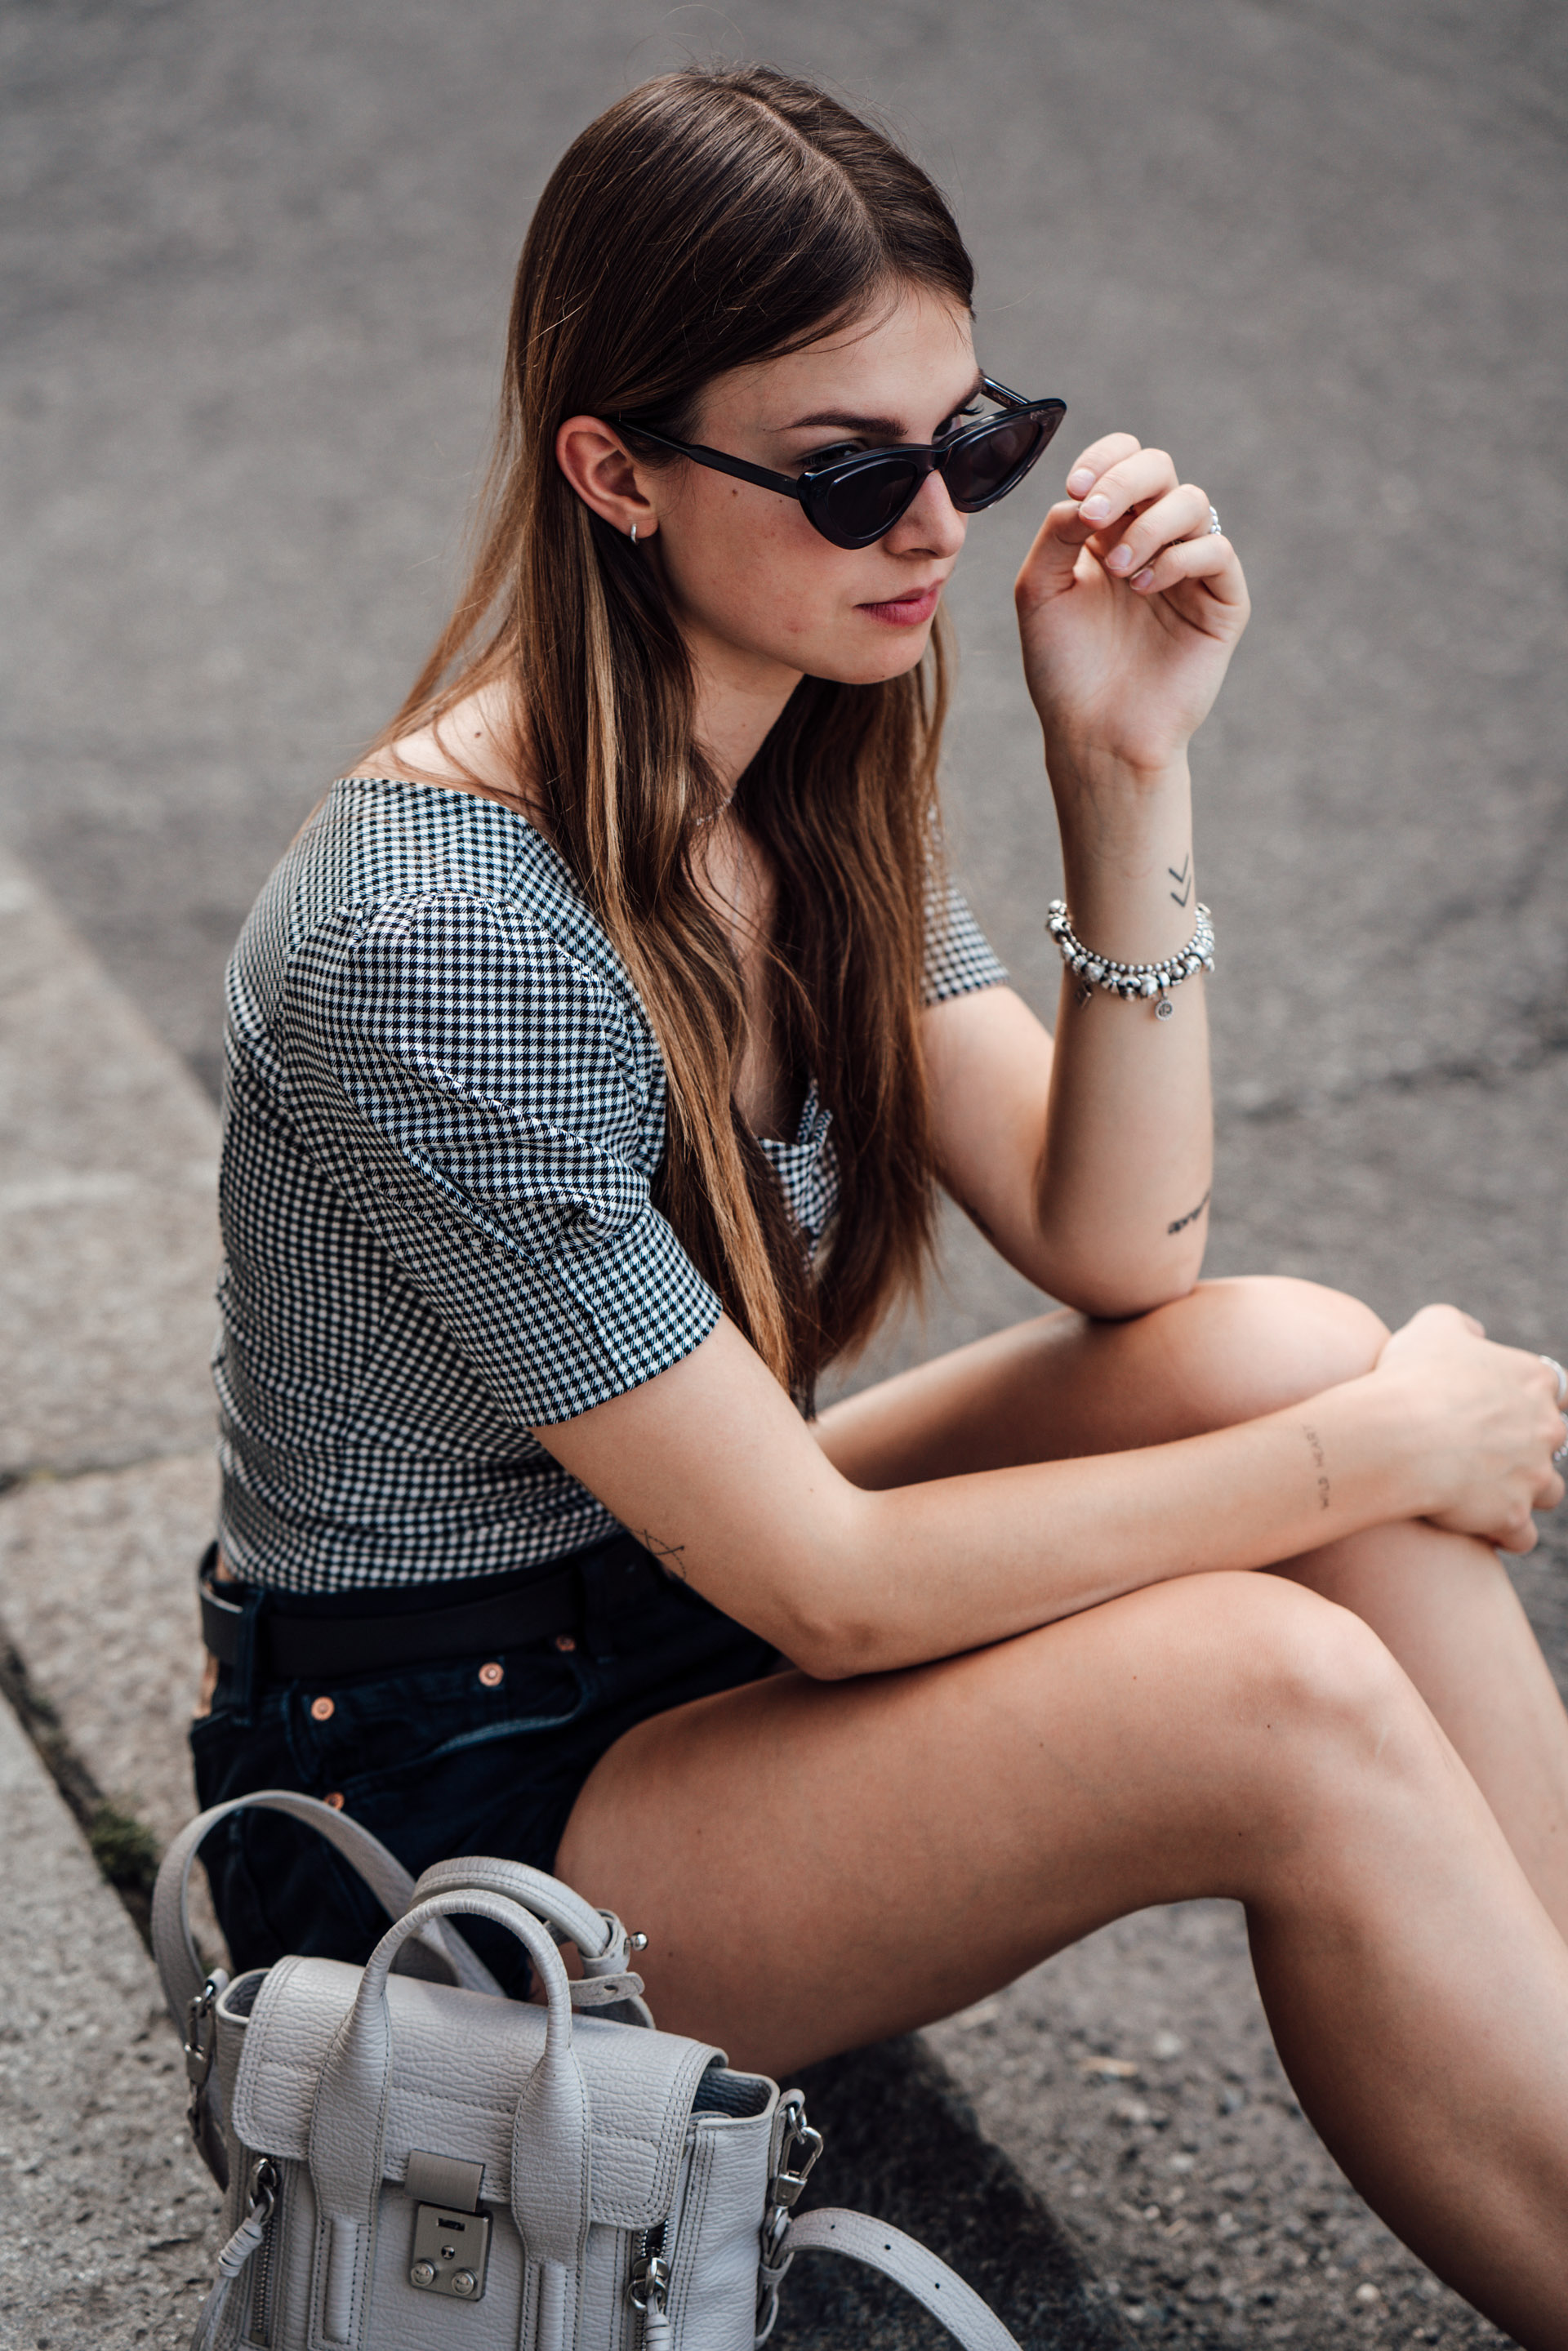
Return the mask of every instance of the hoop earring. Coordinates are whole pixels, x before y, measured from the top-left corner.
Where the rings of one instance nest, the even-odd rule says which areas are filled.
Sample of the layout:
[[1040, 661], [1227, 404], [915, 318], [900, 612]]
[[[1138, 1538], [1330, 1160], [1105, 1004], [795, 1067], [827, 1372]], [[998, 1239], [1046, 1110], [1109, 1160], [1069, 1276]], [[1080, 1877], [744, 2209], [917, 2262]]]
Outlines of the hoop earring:
[[637, 543], [637, 528], [634, 522], [630, 528], [630, 539], [632, 547], [635, 549]]

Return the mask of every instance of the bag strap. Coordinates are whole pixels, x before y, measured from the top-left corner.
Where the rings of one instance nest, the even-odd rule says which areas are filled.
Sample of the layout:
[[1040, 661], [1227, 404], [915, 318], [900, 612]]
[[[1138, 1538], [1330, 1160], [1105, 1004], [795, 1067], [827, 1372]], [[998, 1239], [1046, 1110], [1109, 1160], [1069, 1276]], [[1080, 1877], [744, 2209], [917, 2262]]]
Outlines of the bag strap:
[[839, 2252], [884, 2274], [918, 2300], [967, 2351], [1020, 2351], [1016, 2339], [980, 2297], [959, 2275], [905, 2232], [855, 2210], [822, 2207], [792, 2220], [784, 2245], [779, 2275], [796, 2252], [820, 2250]]
[[[191, 1868], [205, 1836], [225, 1818], [247, 1809], [277, 1812], [316, 1829], [360, 1876], [393, 1920], [401, 1918], [413, 1902], [414, 1880], [394, 1855], [366, 1829], [344, 1813], [297, 1791], [271, 1790], [239, 1797], [207, 1810], [186, 1826], [169, 1846], [160, 1866], [153, 1894], [152, 1922], [153, 1950], [169, 2011], [177, 2027], [185, 2026], [189, 2003], [201, 1993], [207, 1976], [189, 1925], [188, 1895]], [[432, 1919], [423, 1938], [464, 1988], [496, 1994], [501, 1988], [460, 1938]]]

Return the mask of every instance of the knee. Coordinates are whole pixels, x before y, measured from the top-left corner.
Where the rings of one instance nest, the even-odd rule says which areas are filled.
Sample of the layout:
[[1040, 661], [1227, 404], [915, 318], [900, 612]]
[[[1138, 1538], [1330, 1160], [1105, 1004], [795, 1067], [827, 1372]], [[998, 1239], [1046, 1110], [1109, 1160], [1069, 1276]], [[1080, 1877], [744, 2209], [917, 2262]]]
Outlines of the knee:
[[1411, 1682], [1380, 1638], [1359, 1616], [1311, 1591], [1275, 1576], [1251, 1574], [1203, 1580], [1226, 1588], [1206, 1596], [1220, 1632], [1221, 1668], [1231, 1720], [1255, 1761], [1257, 1789], [1304, 1819], [1321, 1814], [1326, 1798], [1358, 1799], [1380, 1776], [1396, 1774], [1430, 1745], [1428, 1717]]
[[1246, 1417], [1258, 1416], [1366, 1374], [1374, 1368], [1390, 1332], [1378, 1316], [1356, 1298], [1312, 1282], [1287, 1277], [1255, 1277], [1216, 1281], [1200, 1288], [1206, 1345], [1247, 1394]]

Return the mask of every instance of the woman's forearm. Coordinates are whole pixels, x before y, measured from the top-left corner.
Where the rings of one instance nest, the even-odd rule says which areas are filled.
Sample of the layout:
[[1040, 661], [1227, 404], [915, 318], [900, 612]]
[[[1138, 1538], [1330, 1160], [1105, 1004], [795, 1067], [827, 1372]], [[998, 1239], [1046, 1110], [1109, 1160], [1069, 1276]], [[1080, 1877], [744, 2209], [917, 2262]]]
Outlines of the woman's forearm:
[[1385, 1426], [1384, 1390], [1366, 1378], [1338, 1386], [1302, 1405], [1241, 1426], [1143, 1450], [990, 1471], [862, 1496], [846, 1554], [825, 1559], [809, 1583], [825, 1620], [809, 1636], [806, 1669], [830, 1677], [902, 1667], [997, 1641], [1152, 1583], [1201, 1572], [1256, 1569], [1309, 1551], [1372, 1524], [1418, 1510], [1420, 1498]]
[[1311, 1404], [1237, 1427], [1139, 1451], [993, 1470], [877, 1491], [855, 1487], [836, 1468], [735, 1329], [724, 1322], [692, 1355], [647, 1384], [559, 1427], [539, 1432], [553, 1453], [679, 1578], [821, 1678], [890, 1669], [990, 1644], [1144, 1585], [1203, 1570], [1260, 1567], [1391, 1517], [1419, 1514], [1432, 1499], [1418, 1485], [1405, 1423], [1375, 1375], [1328, 1390]]
[[[1040, 1274], [1052, 1295], [1090, 1313], [1124, 1317], [1185, 1293], [1198, 1275], [1207, 1230], [1207, 1207], [1212, 1168], [1212, 1123], [1207, 1016], [1201, 976], [1173, 990], [1168, 1018], [1157, 1019], [1153, 1003], [1122, 1000], [1066, 974], [1062, 985], [1047, 1128], [1040, 1165], [1036, 1211], [1041, 1240]], [[1197, 894], [1188, 775], [1184, 758], [1157, 781], [1071, 766], [1061, 750], [1052, 755], [1052, 778], [1061, 820], [1069, 912], [1078, 936], [1091, 948], [1124, 962], [1156, 961], [1186, 945], [1195, 928]]]

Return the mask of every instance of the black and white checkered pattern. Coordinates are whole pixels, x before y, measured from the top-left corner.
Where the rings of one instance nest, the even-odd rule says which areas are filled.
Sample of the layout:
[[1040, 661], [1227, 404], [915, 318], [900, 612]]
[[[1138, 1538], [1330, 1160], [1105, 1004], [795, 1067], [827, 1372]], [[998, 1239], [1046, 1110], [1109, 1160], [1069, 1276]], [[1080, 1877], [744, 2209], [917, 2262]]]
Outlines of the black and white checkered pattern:
[[[298, 1592], [325, 1592], [482, 1575], [546, 1562], [615, 1530], [607, 1510], [528, 1435], [645, 1382], [691, 1352], [717, 1322], [720, 1305], [649, 1198], [664, 1137], [664, 1070], [651, 1027], [622, 964], [549, 842], [508, 810], [474, 795], [360, 777], [340, 783], [263, 890], [231, 961], [221, 1203], [225, 1250], [216, 1361], [224, 1476], [221, 1536], [228, 1562], [245, 1579]], [[810, 1245], [821, 1240], [837, 1197], [828, 1117], [812, 1086], [793, 1142], [763, 1141]], [[934, 905], [925, 992], [933, 1002], [1006, 977], [960, 896]]]

